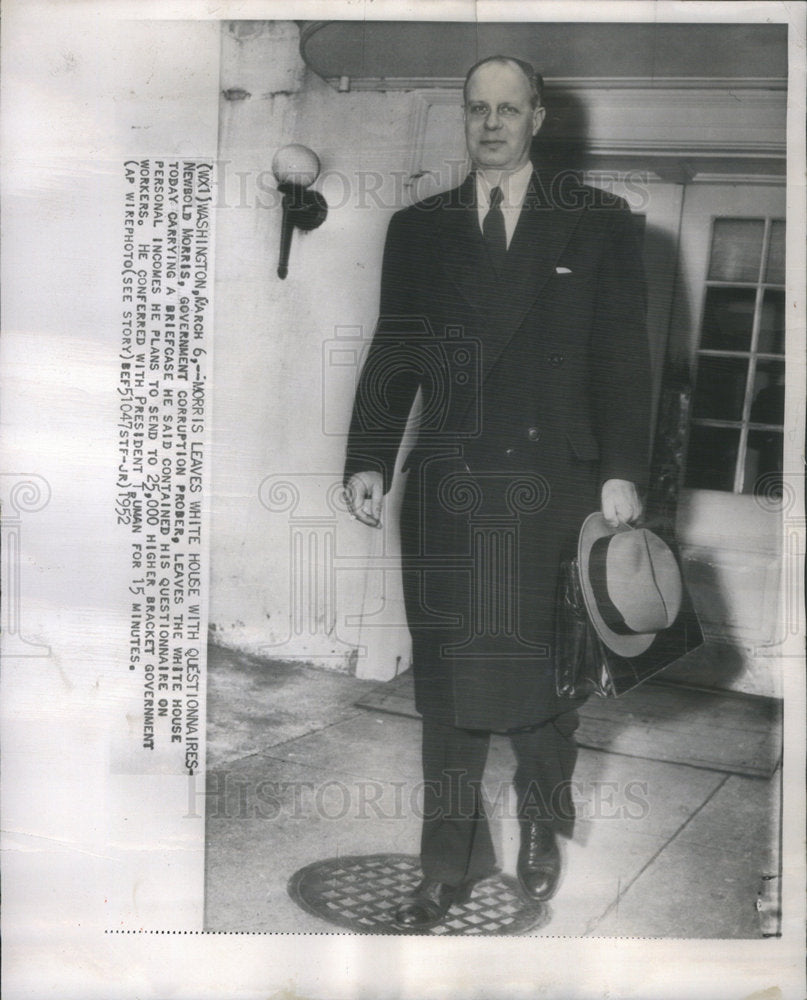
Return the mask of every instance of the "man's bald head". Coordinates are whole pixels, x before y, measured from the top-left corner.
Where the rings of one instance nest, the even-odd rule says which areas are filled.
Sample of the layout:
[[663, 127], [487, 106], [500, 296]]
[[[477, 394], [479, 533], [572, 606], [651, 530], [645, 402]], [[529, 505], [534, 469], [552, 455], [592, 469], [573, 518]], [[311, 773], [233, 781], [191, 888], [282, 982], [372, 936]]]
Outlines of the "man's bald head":
[[542, 104], [543, 86], [543, 79], [530, 63], [514, 57], [499, 55], [495, 55], [484, 58], [472, 66], [467, 72], [463, 87], [463, 101], [467, 104], [468, 96], [468, 87], [472, 77], [481, 67], [490, 64], [509, 65], [519, 70], [524, 75], [530, 90], [530, 102], [533, 109]]

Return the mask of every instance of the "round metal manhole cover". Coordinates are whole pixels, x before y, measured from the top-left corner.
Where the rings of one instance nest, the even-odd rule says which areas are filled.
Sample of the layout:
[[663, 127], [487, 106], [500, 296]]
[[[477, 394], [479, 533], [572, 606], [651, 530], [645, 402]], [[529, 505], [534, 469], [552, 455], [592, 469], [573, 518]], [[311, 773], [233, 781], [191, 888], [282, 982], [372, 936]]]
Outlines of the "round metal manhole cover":
[[452, 906], [442, 923], [426, 931], [413, 931], [400, 928], [394, 923], [394, 913], [402, 898], [415, 889], [422, 878], [418, 857], [399, 854], [378, 854], [365, 856], [347, 856], [315, 862], [297, 871], [288, 882], [288, 894], [302, 909], [332, 923], [359, 933], [372, 934], [485, 935], [511, 935], [535, 931], [549, 922], [548, 906], [529, 900], [523, 895], [515, 878], [497, 873], [476, 884], [469, 901]]

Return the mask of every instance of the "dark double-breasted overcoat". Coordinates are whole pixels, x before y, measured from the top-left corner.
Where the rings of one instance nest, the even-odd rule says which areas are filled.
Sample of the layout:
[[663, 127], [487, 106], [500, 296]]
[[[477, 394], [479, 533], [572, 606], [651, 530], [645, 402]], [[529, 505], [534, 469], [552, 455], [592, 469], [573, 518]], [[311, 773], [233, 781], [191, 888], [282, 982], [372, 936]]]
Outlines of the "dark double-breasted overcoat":
[[346, 475], [375, 468], [389, 487], [407, 418], [417, 430], [417, 440], [404, 465], [408, 475], [400, 521], [405, 600], [412, 643], [417, 710], [454, 726], [503, 732], [540, 723], [572, 706], [555, 695], [553, 650], [556, 584], [559, 562], [587, 514], [599, 507], [600, 484], [611, 477], [644, 484], [647, 463], [650, 385], [643, 274], [632, 215], [622, 199], [579, 183], [569, 174], [552, 177], [535, 171], [501, 272], [492, 267], [479, 226], [472, 173], [461, 186], [395, 213], [390, 223], [384, 254], [379, 322], [359, 381], [348, 443]]

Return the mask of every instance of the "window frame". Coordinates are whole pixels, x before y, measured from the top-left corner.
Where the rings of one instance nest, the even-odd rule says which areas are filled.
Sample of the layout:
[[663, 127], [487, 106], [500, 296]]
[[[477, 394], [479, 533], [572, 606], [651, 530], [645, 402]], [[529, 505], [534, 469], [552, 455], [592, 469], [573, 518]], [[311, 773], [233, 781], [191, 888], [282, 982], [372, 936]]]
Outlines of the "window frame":
[[[689, 416], [684, 471], [684, 486], [688, 489], [708, 489], [687, 482], [692, 427], [699, 426], [740, 430], [738, 446], [734, 466], [733, 489], [718, 491], [738, 495], [751, 495], [752, 491], [744, 491], [749, 432], [762, 431], [775, 431], [784, 434], [784, 425], [751, 422], [750, 415], [754, 400], [754, 389], [758, 363], [770, 361], [787, 364], [784, 346], [781, 354], [758, 351], [759, 339], [765, 293], [769, 290], [785, 292], [785, 283], [766, 281], [773, 224], [779, 222], [786, 226], [786, 219], [775, 215], [712, 215], [710, 219], [709, 240], [703, 283], [704, 291], [692, 372], [693, 402], [702, 358], [732, 358], [748, 361], [741, 417], [734, 420]], [[731, 281], [708, 278], [711, 268], [716, 223], [725, 220], [761, 221], [765, 224], [756, 281]], [[751, 340], [747, 351], [714, 348], [702, 348], [709, 288], [755, 289]]]

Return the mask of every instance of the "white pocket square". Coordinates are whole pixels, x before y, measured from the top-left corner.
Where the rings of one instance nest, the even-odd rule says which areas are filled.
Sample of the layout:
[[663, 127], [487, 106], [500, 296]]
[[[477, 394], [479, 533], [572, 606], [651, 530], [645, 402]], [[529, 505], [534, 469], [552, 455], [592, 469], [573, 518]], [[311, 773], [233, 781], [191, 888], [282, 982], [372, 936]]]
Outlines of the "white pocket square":
[[570, 274], [572, 273], [571, 269], [564, 267], [556, 267], [555, 270], [557, 274]]

